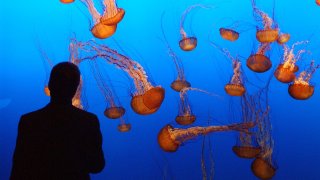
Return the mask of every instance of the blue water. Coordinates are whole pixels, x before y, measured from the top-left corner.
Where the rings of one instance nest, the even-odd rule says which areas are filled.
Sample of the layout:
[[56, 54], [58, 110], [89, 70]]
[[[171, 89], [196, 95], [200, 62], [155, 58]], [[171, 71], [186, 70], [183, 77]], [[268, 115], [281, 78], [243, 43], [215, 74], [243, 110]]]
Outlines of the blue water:
[[[166, 97], [160, 109], [154, 114], [146, 116], [137, 115], [130, 108], [130, 91], [133, 81], [112, 65], [105, 66], [120, 101], [127, 110], [126, 118], [132, 125], [132, 130], [128, 133], [119, 133], [117, 129], [118, 121], [106, 119], [103, 115], [105, 103], [90, 75], [88, 64], [81, 64], [80, 68], [83, 74], [88, 76], [85, 83], [90, 112], [97, 114], [100, 120], [103, 137], [103, 148], [106, 160], [106, 167], [100, 174], [92, 175], [92, 179], [201, 179], [203, 175], [201, 169], [202, 141], [201, 137], [186, 143], [175, 153], [165, 153], [159, 147], [156, 140], [158, 131], [168, 123], [174, 124], [174, 119], [178, 112], [178, 94], [169, 88], [176, 75], [173, 62], [163, 41], [161, 30], [161, 16], [165, 12], [162, 23], [169, 44], [183, 62], [187, 79], [195, 87], [200, 88], [218, 95], [218, 97], [194, 92], [188, 93], [193, 112], [198, 118], [195, 125], [206, 126], [209, 119], [211, 124], [220, 125], [240, 121], [241, 117], [230, 118], [234, 111], [240, 111], [241, 107], [237, 105], [241, 98], [227, 96], [223, 88], [232, 75], [231, 63], [216, 49], [210, 45], [209, 40], [229, 50], [235, 57], [238, 53], [242, 58], [244, 73], [258, 85], [263, 85], [273, 70], [270, 70], [263, 75], [255, 75], [245, 65], [245, 60], [258, 45], [255, 35], [255, 28], [242, 32], [238, 41], [232, 43], [222, 39], [219, 35], [219, 28], [236, 22], [253, 24], [252, 8], [250, 0], [207, 1], [183, 0], [172, 1], [168, 0], [157, 1], [153, 0], [130, 1], [118, 0], [118, 6], [126, 10], [125, 16], [118, 26], [117, 32], [110, 38], [97, 41], [120, 51], [119, 43], [123, 53], [142, 64], [156, 85], [160, 85], [166, 89]], [[54, 63], [69, 60], [68, 43], [72, 36], [83, 42], [94, 38], [89, 31], [91, 18], [87, 10], [80, 1], [67, 5], [61, 3], [57, 0], [51, 1], [25, 1], [11, 0], [1, 2], [0, 11], [0, 85], [0, 179], [8, 179], [10, 174], [19, 118], [23, 114], [40, 108], [47, 104], [50, 99], [43, 93], [48, 71], [44, 65], [40, 50], [41, 48]], [[272, 133], [275, 144], [273, 158], [278, 168], [273, 179], [320, 179], [320, 143], [319, 86], [320, 72], [316, 72], [311, 80], [315, 85], [315, 93], [310, 99], [303, 101], [294, 100], [287, 94], [287, 85], [279, 83], [274, 77], [271, 81], [269, 92], [269, 103], [271, 110]], [[299, 47], [309, 52], [298, 65], [303, 70], [313, 58], [319, 64], [320, 8], [314, 1], [257, 0], [257, 6], [262, 10], [273, 15], [282, 32], [291, 33], [290, 45], [297, 41], [310, 40], [310, 44]], [[240, 159], [230, 150], [236, 142], [236, 133], [224, 132], [209, 135], [214, 161], [214, 179], [256, 179], [250, 169], [251, 160]], [[183, 52], [178, 48], [180, 18], [183, 11], [192, 4], [211, 5], [211, 9], [198, 9], [191, 12], [185, 22], [187, 32], [198, 38], [198, 46], [193, 52]], [[274, 44], [269, 54], [273, 63], [273, 68], [280, 62], [282, 51], [280, 45]], [[208, 172], [210, 168], [208, 139], [207, 137], [204, 151]], [[250, 92], [257, 90], [251, 87]]]

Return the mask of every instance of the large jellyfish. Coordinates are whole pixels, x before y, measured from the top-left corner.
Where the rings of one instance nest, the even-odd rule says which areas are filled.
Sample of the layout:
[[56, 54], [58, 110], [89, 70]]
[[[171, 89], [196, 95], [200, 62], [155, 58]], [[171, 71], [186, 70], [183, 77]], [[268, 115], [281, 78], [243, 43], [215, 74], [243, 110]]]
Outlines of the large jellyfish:
[[297, 55], [294, 54], [294, 47], [297, 45], [304, 44], [302, 43], [307, 43], [307, 41], [300, 41], [302, 42], [298, 42], [292, 45], [291, 49], [286, 45], [283, 46], [284, 48], [283, 60], [278, 66], [275, 72], [274, 73], [275, 78], [281, 82], [286, 83], [292, 82], [295, 78], [295, 74], [293, 74], [299, 70], [298, 66], [296, 66], [296, 62], [300, 59], [301, 55], [301, 54], [305, 52], [305, 50], [299, 50], [297, 53]]
[[129, 76], [133, 79], [135, 87], [137, 91], [134, 94], [131, 100], [131, 106], [134, 111], [139, 114], [144, 115], [151, 114], [157, 111], [160, 107], [164, 99], [165, 95], [165, 90], [159, 86], [155, 87], [148, 81], [148, 77], [143, 67], [137, 62], [123, 55], [112, 49], [107, 46], [99, 44], [93, 41], [83, 42], [79, 42], [74, 39], [72, 43], [77, 49], [90, 54], [91, 55], [86, 57], [78, 58], [78, 61], [89, 60], [95, 60], [98, 58], [102, 58], [107, 62], [112, 64], [128, 73]]
[[247, 123], [243, 123], [227, 125], [218, 126], [214, 126], [200, 127], [201, 126], [192, 127], [185, 129], [174, 128], [173, 126], [169, 125], [165, 125], [160, 131], [158, 135], [158, 144], [160, 145], [161, 149], [167, 152], [173, 152], [177, 151], [177, 150], [181, 144], [189, 140], [197, 137], [201, 135], [205, 135], [209, 133], [223, 131], [232, 131], [230, 130], [242, 131], [247, 132], [249, 128], [255, 127], [255, 123], [251, 122]]
[[[112, 119], [116, 119], [122, 117], [125, 113], [125, 108], [122, 107], [118, 101], [116, 104], [116, 98], [115, 94], [109, 86], [107, 85], [102, 73], [97, 63], [97, 61], [90, 61], [90, 63], [92, 70], [93, 74], [99, 89], [103, 95], [107, 104], [105, 111], [104, 110], [104, 115], [108, 118]], [[108, 84], [111, 85], [111, 83]], [[107, 76], [106, 74], [105, 77]]]
[[111, 36], [115, 33], [117, 26], [117, 25], [122, 19], [125, 13], [123, 9], [117, 7], [115, 0], [104, 0], [103, 3], [104, 7], [104, 11], [102, 15], [99, 13], [94, 5], [93, 0], [81, 0], [88, 9], [90, 13], [92, 16], [94, 25], [91, 29], [92, 34], [97, 38], [102, 39], [103, 39], [107, 38]]
[[187, 34], [184, 29], [184, 25], [185, 19], [188, 13], [193, 9], [197, 7], [208, 8], [202, 5], [196, 4], [198, 5], [193, 5], [189, 7], [183, 12], [180, 23], [180, 34], [182, 39], [179, 41], [179, 45], [182, 50], [187, 51], [191, 51], [196, 48], [197, 44], [197, 38], [195, 37], [188, 37]]
[[250, 55], [247, 60], [246, 64], [249, 69], [255, 72], [262, 73], [267, 71], [271, 68], [272, 64], [272, 63], [268, 57], [266, 55], [265, 57], [266, 50], [267, 52], [270, 48], [270, 43], [260, 43], [257, 53], [255, 54]]
[[320, 65], [315, 65], [313, 60], [311, 63], [308, 69], [300, 73], [298, 78], [295, 79], [289, 86], [288, 91], [291, 97], [298, 100], [305, 100], [309, 98], [313, 95], [314, 91], [314, 86], [310, 84], [310, 80], [315, 72], [320, 66]]
[[320, 6], [320, 0], [317, 0], [315, 1], [318, 6]]

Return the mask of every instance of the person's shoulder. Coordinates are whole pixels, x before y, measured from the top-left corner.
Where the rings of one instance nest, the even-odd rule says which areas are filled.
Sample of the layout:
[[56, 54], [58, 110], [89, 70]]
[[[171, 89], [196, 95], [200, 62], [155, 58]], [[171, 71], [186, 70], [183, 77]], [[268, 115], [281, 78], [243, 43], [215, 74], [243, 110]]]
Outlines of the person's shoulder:
[[98, 117], [93, 113], [80, 109], [76, 107], [73, 107], [73, 111], [76, 112], [77, 115], [85, 119], [87, 119], [93, 121], [97, 121], [98, 119]]
[[28, 119], [33, 119], [40, 116], [44, 113], [46, 112], [46, 107], [43, 107], [43, 108], [30, 112], [29, 112], [25, 114], [21, 115], [21, 119], [27, 120]]

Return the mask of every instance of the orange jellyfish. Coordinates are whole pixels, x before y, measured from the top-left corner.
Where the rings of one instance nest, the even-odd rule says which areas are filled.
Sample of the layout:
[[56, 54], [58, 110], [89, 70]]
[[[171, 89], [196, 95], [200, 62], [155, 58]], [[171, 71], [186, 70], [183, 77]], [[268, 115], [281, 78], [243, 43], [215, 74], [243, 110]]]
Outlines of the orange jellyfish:
[[313, 95], [314, 91], [314, 86], [310, 84], [310, 80], [315, 72], [320, 66], [320, 65], [315, 66], [314, 63], [314, 61], [311, 61], [310, 67], [306, 70], [300, 73], [298, 78], [295, 79], [289, 86], [288, 91], [290, 96], [295, 99], [300, 100], [305, 100], [309, 98]]
[[274, 24], [273, 19], [269, 17], [266, 13], [258, 9], [255, 4], [255, 0], [252, 0], [253, 11], [255, 19], [258, 21], [262, 21], [263, 27], [264, 28], [258, 29], [257, 28], [256, 36], [257, 40], [262, 43], [270, 43], [275, 41], [278, 39], [279, 31], [278, 27]]
[[162, 128], [158, 134], [158, 144], [160, 145], [161, 149], [167, 152], [173, 152], [177, 151], [180, 145], [185, 142], [189, 140], [197, 137], [201, 135], [206, 135], [209, 133], [224, 131], [229, 131], [233, 130], [238, 131], [242, 131], [246, 132], [250, 128], [254, 127], [256, 125], [255, 124], [251, 122], [249, 123], [243, 123], [227, 125], [218, 126], [214, 126], [200, 127], [201, 126], [192, 127], [185, 129], [174, 128], [174, 127], [170, 125], [166, 125]]
[[320, 0], [317, 0], [315, 1], [318, 6], [320, 6]]
[[163, 101], [165, 96], [165, 89], [159, 86], [155, 87], [148, 81], [148, 77], [143, 67], [137, 62], [131, 59], [104, 45], [98, 44], [92, 40], [87, 42], [78, 42], [73, 38], [73, 44], [80, 50], [81, 48], [84, 52], [93, 53], [89, 56], [81, 58], [80, 61], [87, 60], [94, 60], [98, 58], [102, 58], [108, 63], [114, 64], [117, 67], [128, 73], [129, 76], [133, 79], [135, 87], [137, 92], [134, 93], [131, 102], [131, 106], [133, 110], [137, 113], [142, 115], [146, 115], [151, 114], [157, 111], [160, 107]]
[[239, 37], [239, 33], [236, 31], [232, 29], [226, 28], [221, 28], [219, 29], [220, 35], [223, 39], [225, 39], [231, 41], [236, 41]]
[[271, 68], [272, 64], [272, 63], [268, 57], [266, 55], [265, 57], [266, 50], [267, 52], [270, 48], [270, 43], [260, 43], [260, 45], [256, 54], [253, 54], [248, 57], [246, 64], [249, 69], [255, 72], [262, 73], [267, 71]]
[[37, 44], [38, 50], [39, 50], [41, 54], [42, 60], [46, 75], [44, 85], [44, 92], [46, 96], [50, 96], [50, 91], [48, 87], [48, 82], [50, 73], [50, 69], [51, 70], [53, 66], [53, 62], [52, 61], [47, 55], [45, 51], [41, 48], [40, 44]]
[[72, 100], [72, 105], [80, 109], [86, 109], [86, 108], [83, 103], [81, 99], [82, 97], [82, 89], [83, 83], [82, 78], [80, 78], [80, 82], [75, 95], [74, 96]]
[[185, 88], [180, 91], [180, 97], [179, 110], [178, 114], [175, 119], [176, 122], [181, 125], [189, 125], [193, 123], [196, 119], [196, 117], [192, 112], [190, 104], [188, 100], [187, 94], [186, 94], [188, 90], [190, 90], [193, 88]]
[[[125, 108], [122, 107], [118, 101], [116, 104], [116, 99], [117, 99], [115, 94], [109, 86], [107, 85], [102, 73], [99, 68], [97, 61], [90, 61], [90, 62], [92, 69], [93, 74], [99, 89], [103, 95], [107, 104], [107, 106], [104, 112], [104, 114], [107, 118], [112, 119], [117, 119], [121, 117], [125, 114]], [[108, 76], [105, 73], [104, 75], [108, 79], [110, 83], [109, 84], [111, 87], [111, 83]]]
[[60, 0], [60, 2], [65, 4], [69, 4], [74, 2], [74, 0]]
[[196, 48], [197, 44], [197, 38], [195, 37], [188, 37], [186, 32], [185, 31], [183, 26], [184, 26], [185, 19], [188, 13], [193, 9], [197, 7], [199, 7], [206, 8], [206, 7], [196, 4], [198, 5], [193, 5], [189, 7], [183, 12], [180, 23], [180, 34], [182, 38], [179, 42], [179, 45], [182, 50], [187, 51], [191, 51]]
[[282, 45], [283, 44], [287, 43], [290, 39], [290, 34], [286, 33], [280, 33], [280, 34], [277, 40], [278, 44]]
[[129, 132], [131, 129], [131, 124], [126, 122], [122, 116], [120, 119], [120, 123], [117, 128], [119, 132]]
[[280, 63], [274, 73], [275, 78], [281, 82], [286, 83], [292, 82], [295, 78], [295, 74], [293, 74], [299, 70], [298, 66], [296, 66], [296, 62], [300, 59], [301, 55], [301, 54], [305, 52], [305, 50], [299, 50], [296, 56], [293, 51], [295, 46], [300, 44], [307, 43], [307, 41], [300, 41], [302, 42], [298, 42], [292, 45], [291, 50], [288, 46], [284, 45], [284, 49], [283, 62]]
[[105, 25], [115, 25], [119, 23], [123, 18], [125, 14], [125, 13], [124, 9], [120, 8], [118, 8], [116, 3], [115, 0], [104, 0], [103, 2], [105, 9], [105, 10], [102, 17], [101, 18], [101, 23]]
[[111, 36], [115, 33], [117, 26], [117, 24], [114, 24], [106, 25], [101, 22], [101, 20], [104, 15], [101, 16], [101, 15], [97, 10], [94, 5], [93, 0], [81, 0], [88, 9], [91, 15], [92, 15], [93, 21], [94, 26], [91, 29], [92, 34], [97, 38], [102, 39], [103, 39], [107, 38]]
[[225, 85], [225, 88], [224, 88], [227, 94], [228, 94], [231, 96], [242, 96], [246, 91], [246, 90], [243, 84], [241, 74], [241, 63], [238, 59], [234, 59], [233, 61], [232, 59], [233, 71], [233, 75], [229, 83]]

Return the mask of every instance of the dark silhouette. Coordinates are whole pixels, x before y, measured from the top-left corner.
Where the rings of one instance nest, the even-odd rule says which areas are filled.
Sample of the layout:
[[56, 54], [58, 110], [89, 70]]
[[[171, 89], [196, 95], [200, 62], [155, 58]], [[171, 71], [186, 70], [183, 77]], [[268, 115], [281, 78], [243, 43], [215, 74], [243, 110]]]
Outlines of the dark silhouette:
[[17, 140], [13, 160], [13, 165], [10, 180], [79, 180], [90, 179], [89, 173], [98, 173], [104, 168], [105, 162], [102, 147], [102, 137], [99, 122], [96, 115], [87, 112], [72, 106], [72, 99], [75, 94], [80, 81], [80, 73], [77, 66], [68, 62], [64, 62], [56, 65], [52, 70], [50, 75], [49, 86], [51, 97], [50, 103], [43, 108], [34, 112], [29, 113], [22, 116], [19, 123]]

